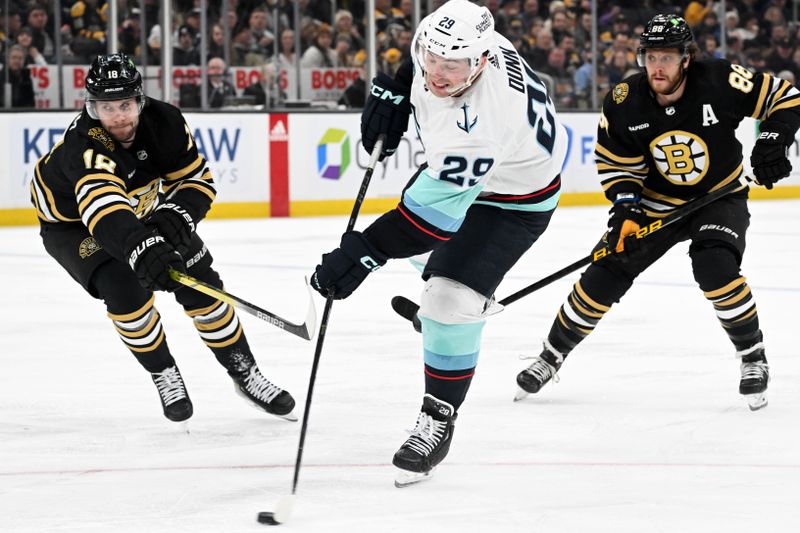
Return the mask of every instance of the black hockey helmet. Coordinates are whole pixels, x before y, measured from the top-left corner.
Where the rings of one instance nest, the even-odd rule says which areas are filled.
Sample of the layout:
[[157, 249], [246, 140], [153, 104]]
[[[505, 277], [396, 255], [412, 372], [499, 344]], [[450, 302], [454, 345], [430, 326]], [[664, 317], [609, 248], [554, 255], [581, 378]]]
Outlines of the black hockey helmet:
[[648, 49], [674, 48], [678, 49], [681, 55], [686, 55], [688, 47], [694, 40], [691, 30], [686, 22], [682, 17], [671, 14], [658, 14], [649, 21], [646, 26], [640, 37], [640, 44], [637, 53], [637, 59], [640, 66], [644, 67], [644, 51]]
[[85, 80], [87, 110], [92, 118], [97, 119], [94, 102], [98, 101], [119, 100], [129, 98], [136, 98], [140, 111], [144, 104], [144, 95], [141, 76], [132, 60], [127, 55], [120, 53], [97, 56], [91, 65]]

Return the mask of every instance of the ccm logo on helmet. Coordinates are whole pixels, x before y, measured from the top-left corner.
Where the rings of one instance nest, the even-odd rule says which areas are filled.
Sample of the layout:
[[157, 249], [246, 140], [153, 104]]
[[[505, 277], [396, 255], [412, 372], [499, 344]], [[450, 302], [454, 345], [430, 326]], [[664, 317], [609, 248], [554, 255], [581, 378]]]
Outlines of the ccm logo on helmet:
[[384, 89], [376, 85], [372, 85], [370, 92], [374, 96], [382, 100], [390, 100], [396, 105], [400, 105], [405, 97], [404, 95], [395, 95], [390, 91], [388, 89]]

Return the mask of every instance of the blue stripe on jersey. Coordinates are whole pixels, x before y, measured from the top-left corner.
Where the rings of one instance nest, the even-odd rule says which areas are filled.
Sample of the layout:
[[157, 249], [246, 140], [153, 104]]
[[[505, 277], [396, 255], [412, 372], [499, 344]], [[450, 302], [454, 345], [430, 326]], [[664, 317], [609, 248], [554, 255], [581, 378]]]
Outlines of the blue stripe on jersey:
[[560, 197], [560, 191], [543, 202], [532, 204], [519, 204], [498, 202], [477, 200], [473, 203], [477, 204], [486, 205], [514, 211], [535, 212], [544, 212], [552, 210], [556, 208]]
[[467, 211], [483, 188], [483, 184], [479, 183], [471, 188], [459, 188], [450, 183], [435, 179], [426, 169], [420, 174], [412, 185], [405, 192], [403, 196], [403, 205], [426, 222], [448, 232], [456, 232], [460, 227]]
[[422, 323], [424, 356], [424, 362], [431, 367], [442, 370], [461, 370], [476, 367], [480, 348], [480, 339], [485, 320], [464, 324], [444, 324], [428, 318], [420, 317]]

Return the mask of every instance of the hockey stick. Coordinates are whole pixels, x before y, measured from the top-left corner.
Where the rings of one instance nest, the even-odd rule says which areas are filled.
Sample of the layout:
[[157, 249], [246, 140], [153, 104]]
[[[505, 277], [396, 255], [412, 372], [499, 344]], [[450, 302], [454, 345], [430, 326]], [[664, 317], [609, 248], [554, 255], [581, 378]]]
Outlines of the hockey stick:
[[[688, 203], [671, 214], [650, 224], [636, 232], [636, 238], [641, 239], [661, 229], [682, 219], [701, 208], [728, 194], [740, 186], [745, 185], [751, 180], [744, 175], [737, 180], [733, 181], [718, 189]], [[591, 263], [596, 262], [614, 253], [612, 248], [606, 246], [584, 257], [501, 300], [489, 308], [491, 314], [499, 313], [506, 306]], [[411, 321], [415, 330], [421, 333], [421, 323], [417, 314], [420, 305], [402, 296], [394, 296], [390, 302], [395, 312], [407, 320]]]
[[316, 328], [316, 312], [311, 290], [306, 280], [306, 284], [309, 294], [309, 305], [304, 324], [295, 324], [275, 314], [254, 305], [244, 300], [186, 274], [170, 268], [170, 278], [190, 288], [219, 300], [244, 311], [283, 330], [310, 341]]
[[[333, 302], [333, 290], [329, 290], [321, 320], [309, 382], [294, 470], [294, 474], [291, 494], [283, 497], [279, 502], [274, 512], [258, 512], [257, 522], [273, 525], [283, 523], [289, 518], [294, 502], [298, 481], [313, 394], [321, 353]], [[353, 229], [370, 182], [373, 173], [384, 144], [385, 137], [382, 133], [376, 142], [349, 219], [346, 230], [347, 233]]]

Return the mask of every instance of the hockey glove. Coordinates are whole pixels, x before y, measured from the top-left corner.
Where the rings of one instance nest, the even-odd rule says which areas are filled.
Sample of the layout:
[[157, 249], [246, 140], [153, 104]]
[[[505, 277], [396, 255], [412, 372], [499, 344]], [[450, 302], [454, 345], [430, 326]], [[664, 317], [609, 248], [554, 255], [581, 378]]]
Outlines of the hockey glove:
[[145, 288], [152, 291], [174, 291], [183, 286], [169, 276], [169, 268], [185, 273], [184, 260], [167, 241], [153, 229], [147, 228], [131, 235], [126, 242], [126, 255], [129, 265], [135, 272], [141, 285]]
[[333, 290], [334, 299], [343, 299], [348, 297], [366, 278], [369, 273], [375, 271], [386, 263], [387, 257], [375, 249], [360, 232], [350, 231], [342, 235], [340, 247], [327, 254], [323, 254], [321, 264], [317, 266], [311, 278], [311, 286], [326, 298], [329, 290]]
[[635, 252], [640, 247], [635, 234], [639, 229], [648, 223], [647, 216], [639, 204], [638, 198], [630, 194], [630, 198], [621, 198], [617, 200], [609, 212], [608, 230], [606, 239], [609, 247], [616, 253], [629, 252]]
[[371, 154], [379, 135], [385, 133], [386, 137], [379, 160], [394, 153], [398, 146], [402, 137], [407, 129], [411, 110], [410, 103], [410, 89], [384, 73], [380, 73], [371, 81], [372, 85], [361, 116], [361, 125], [362, 143], [366, 151]]
[[788, 158], [788, 147], [794, 143], [794, 137], [790, 127], [784, 123], [773, 121], [765, 121], [760, 126], [761, 132], [757, 139], [751, 155], [750, 162], [755, 176], [758, 183], [770, 190], [777, 181], [788, 176], [792, 170], [792, 166]]
[[161, 205], [152, 213], [142, 221], [148, 227], [154, 229], [171, 245], [172, 245], [179, 254], [184, 255], [188, 252], [193, 234], [195, 230], [195, 225], [191, 216], [184, 208], [174, 202], [169, 202]]

